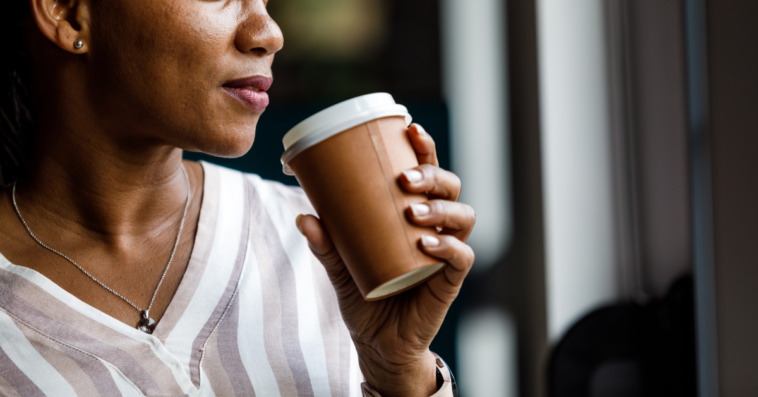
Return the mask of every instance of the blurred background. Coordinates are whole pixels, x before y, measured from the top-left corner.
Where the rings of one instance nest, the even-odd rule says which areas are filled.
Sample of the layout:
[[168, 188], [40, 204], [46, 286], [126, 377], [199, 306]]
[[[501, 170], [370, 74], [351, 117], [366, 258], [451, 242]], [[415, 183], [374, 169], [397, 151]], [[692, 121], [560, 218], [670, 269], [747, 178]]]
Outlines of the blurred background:
[[441, 166], [457, 173], [463, 181], [463, 200], [475, 208], [479, 218], [470, 242], [478, 255], [474, 268], [431, 348], [447, 360], [458, 380], [460, 396], [758, 396], [758, 287], [758, 229], [757, 152], [758, 50], [758, 3], [748, 1], [680, 0], [270, 0], [268, 9], [285, 34], [285, 48], [276, 57], [270, 107], [261, 118], [253, 150], [239, 159], [219, 159], [188, 152], [185, 157], [210, 161], [296, 186], [297, 181], [281, 172], [282, 137], [289, 129], [312, 114], [338, 102], [372, 92], [390, 92], [436, 140]]

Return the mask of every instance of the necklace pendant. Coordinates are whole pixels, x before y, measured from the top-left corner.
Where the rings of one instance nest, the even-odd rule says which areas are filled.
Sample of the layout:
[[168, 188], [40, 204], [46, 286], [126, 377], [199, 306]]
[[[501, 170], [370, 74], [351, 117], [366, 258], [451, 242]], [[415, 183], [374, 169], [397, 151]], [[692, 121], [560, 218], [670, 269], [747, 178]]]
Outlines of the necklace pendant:
[[137, 329], [147, 334], [152, 334], [156, 326], [156, 322], [150, 317], [148, 311], [141, 311], [142, 318], [139, 323]]

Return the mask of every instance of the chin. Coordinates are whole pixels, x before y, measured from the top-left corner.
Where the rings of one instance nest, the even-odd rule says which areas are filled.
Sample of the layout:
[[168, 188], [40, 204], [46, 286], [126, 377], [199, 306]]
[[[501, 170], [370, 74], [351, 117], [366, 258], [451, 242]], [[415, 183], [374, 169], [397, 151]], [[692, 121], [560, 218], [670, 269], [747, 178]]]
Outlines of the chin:
[[199, 139], [193, 144], [184, 146], [183, 149], [188, 151], [205, 153], [213, 156], [227, 158], [236, 158], [245, 155], [251, 148], [255, 139], [256, 129], [254, 124], [251, 129], [249, 125], [244, 128], [235, 128], [222, 131], [201, 134]]

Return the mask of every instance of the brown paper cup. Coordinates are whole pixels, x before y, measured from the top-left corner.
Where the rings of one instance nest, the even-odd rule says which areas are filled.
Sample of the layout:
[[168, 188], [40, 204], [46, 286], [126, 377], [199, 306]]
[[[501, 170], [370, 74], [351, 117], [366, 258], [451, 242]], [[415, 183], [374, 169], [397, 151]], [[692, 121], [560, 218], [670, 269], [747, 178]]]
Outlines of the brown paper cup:
[[300, 152], [286, 164], [295, 175], [312, 203], [364, 298], [368, 300], [378, 300], [404, 291], [424, 282], [444, 269], [445, 263], [424, 253], [418, 246], [422, 235], [437, 235], [436, 229], [416, 226], [407, 219], [406, 211], [411, 203], [420, 203], [429, 200], [424, 194], [409, 194], [400, 187], [398, 179], [402, 171], [419, 166], [408, 136], [406, 119], [401, 116], [389, 116], [368, 121], [332, 136]]

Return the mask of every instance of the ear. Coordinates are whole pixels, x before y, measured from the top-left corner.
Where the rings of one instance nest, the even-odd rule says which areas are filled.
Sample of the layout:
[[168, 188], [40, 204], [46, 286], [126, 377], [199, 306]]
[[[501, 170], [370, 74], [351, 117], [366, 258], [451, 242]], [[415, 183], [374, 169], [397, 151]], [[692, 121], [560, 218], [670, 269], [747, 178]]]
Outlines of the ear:
[[[88, 0], [28, 0], [36, 23], [42, 34], [65, 51], [77, 54], [87, 53], [90, 36], [90, 16]], [[83, 45], [79, 49], [75, 44], [79, 39]]]

